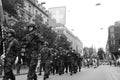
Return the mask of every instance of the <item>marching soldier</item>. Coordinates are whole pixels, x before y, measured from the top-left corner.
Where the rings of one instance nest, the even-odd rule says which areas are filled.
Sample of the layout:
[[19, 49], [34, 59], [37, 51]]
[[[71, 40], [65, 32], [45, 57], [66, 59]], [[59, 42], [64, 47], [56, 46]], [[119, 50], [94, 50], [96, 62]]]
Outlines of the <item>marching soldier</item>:
[[51, 60], [51, 56], [50, 49], [48, 47], [48, 42], [44, 42], [44, 45], [40, 52], [41, 56], [41, 61], [43, 62], [44, 68], [44, 80], [46, 80], [48, 77], [49, 79], [50, 71]]
[[68, 73], [69, 60], [68, 59], [67, 51], [64, 51], [65, 55], [64, 53], [64, 64], [65, 72]]
[[73, 51], [73, 62], [74, 60], [73, 67], [73, 72], [76, 73], [77, 71], [78, 66], [77, 68], [78, 65], [77, 64], [78, 55], [77, 57], [77, 53], [74, 49]]
[[63, 74], [64, 72], [64, 61], [63, 48], [61, 47], [59, 47], [59, 57], [58, 55], [59, 63], [59, 75]]
[[7, 80], [12, 79], [10, 80], [15, 80], [15, 75], [13, 74], [12, 67], [13, 66], [17, 55], [19, 50], [19, 45], [18, 40], [15, 39], [15, 31], [13, 29], [9, 29], [7, 33], [7, 38], [5, 42], [5, 46], [6, 50], [5, 49], [5, 54], [1, 55], [5, 57], [4, 60], [4, 75], [3, 80]]
[[74, 54], [72, 50], [72, 48], [70, 48], [68, 54], [67, 52], [68, 59], [69, 63], [68, 61], [70, 75], [74, 74], [73, 73], [74, 61], [74, 56], [73, 58]]
[[80, 54], [78, 54], [78, 60], [77, 61], [79, 72], [81, 71], [82, 63], [82, 58]]
[[53, 74], [56, 73], [57, 74], [58, 73], [59, 65], [59, 60], [58, 56], [59, 58], [58, 51], [56, 48], [53, 56]]
[[42, 44], [40, 37], [41, 36], [37, 33], [36, 29], [36, 25], [34, 24], [30, 24], [28, 27], [28, 29], [30, 33], [26, 35], [28, 36], [25, 37], [26, 41], [26, 55], [28, 63], [29, 69], [27, 77], [27, 80], [37, 80], [36, 69], [36, 68], [38, 61], [39, 52], [40, 48], [39, 50], [41, 44]]

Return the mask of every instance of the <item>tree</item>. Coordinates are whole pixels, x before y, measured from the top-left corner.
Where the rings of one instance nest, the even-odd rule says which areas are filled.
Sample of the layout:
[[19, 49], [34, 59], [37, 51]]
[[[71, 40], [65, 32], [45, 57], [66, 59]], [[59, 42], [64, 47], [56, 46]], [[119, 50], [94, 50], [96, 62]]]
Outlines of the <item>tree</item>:
[[67, 39], [67, 37], [63, 34], [57, 37], [59, 38], [56, 40], [56, 43], [57, 47], [61, 47], [67, 50], [70, 48], [71, 44]]
[[[67, 42], [67, 37], [65, 35], [61, 35], [60, 39], [57, 39], [57, 35], [58, 36], [56, 32], [52, 30], [52, 27], [48, 27], [48, 25], [43, 24], [43, 19], [41, 15], [36, 15], [36, 16], [35, 20], [34, 20], [38, 28], [38, 32], [43, 35], [45, 42], [46, 40], [49, 44], [49, 47], [63, 47], [65, 49], [70, 49], [68, 48], [72, 45], [71, 44], [68, 40]], [[56, 46], [56, 44], [57, 44], [57, 45]]]
[[57, 34], [56, 35], [55, 31], [52, 30], [52, 27], [48, 27], [48, 25], [43, 24], [43, 19], [41, 15], [36, 15], [35, 21], [34, 19], [36, 25], [37, 25], [38, 30], [37, 30], [39, 34], [41, 34], [43, 36], [44, 40], [48, 42], [49, 43], [49, 47], [54, 47], [54, 42], [56, 38]]
[[27, 27], [28, 23], [23, 21], [21, 21], [17, 22], [14, 26], [11, 27], [9, 27], [15, 30], [16, 34], [16, 37], [20, 42], [24, 36], [25, 38], [25, 36], [28, 32]]

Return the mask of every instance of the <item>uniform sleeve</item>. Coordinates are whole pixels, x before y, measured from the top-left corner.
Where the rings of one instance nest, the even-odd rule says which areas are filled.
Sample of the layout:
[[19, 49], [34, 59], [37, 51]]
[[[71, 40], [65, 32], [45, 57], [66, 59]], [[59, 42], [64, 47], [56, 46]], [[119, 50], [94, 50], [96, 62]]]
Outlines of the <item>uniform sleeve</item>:
[[18, 41], [19, 40], [15, 40], [14, 42], [15, 44], [15, 48], [17, 55], [20, 55], [20, 45]]
[[10, 50], [14, 43], [14, 41], [10, 42], [10, 43], [7, 49], [6, 53], [7, 55], [10, 51]]

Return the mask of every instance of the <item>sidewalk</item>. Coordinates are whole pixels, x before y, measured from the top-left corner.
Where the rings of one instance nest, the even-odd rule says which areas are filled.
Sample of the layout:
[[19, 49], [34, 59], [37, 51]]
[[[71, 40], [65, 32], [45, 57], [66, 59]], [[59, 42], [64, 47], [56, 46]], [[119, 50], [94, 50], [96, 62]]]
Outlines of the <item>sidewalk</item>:
[[[13, 71], [15, 75], [15, 76], [24, 75], [28, 73], [28, 68], [23, 69], [23, 68], [20, 70], [20, 74], [16, 74], [16, 69], [13, 70]], [[0, 78], [2, 78], [4, 73], [3, 72], [2, 77], [0, 74]]]
[[[28, 68], [23, 68], [20, 70], [20, 74], [16, 74], [16, 69], [13, 70], [13, 71], [15, 75], [15, 76], [19, 76], [23, 75], [23, 76], [27, 74], [28, 72]], [[94, 70], [94, 68], [90, 67], [92, 68], [82, 68], [82, 71], [85, 72], [90, 70]], [[2, 76], [4, 75], [0, 76], [0, 78], [4, 77]]]

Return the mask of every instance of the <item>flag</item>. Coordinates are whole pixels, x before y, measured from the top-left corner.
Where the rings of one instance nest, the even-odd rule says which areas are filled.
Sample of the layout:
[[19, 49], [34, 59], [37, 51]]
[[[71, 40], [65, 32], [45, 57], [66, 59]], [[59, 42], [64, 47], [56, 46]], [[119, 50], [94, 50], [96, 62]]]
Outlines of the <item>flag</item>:
[[3, 24], [4, 18], [3, 8], [2, 5], [2, 1], [0, 0], [0, 24]]
[[[49, 24], [52, 26], [60, 27], [60, 26], [64, 26], [66, 23], [66, 7], [62, 6], [64, 7], [59, 7], [49, 8], [50, 17], [49, 20]], [[57, 25], [58, 25], [58, 26], [57, 26]]]

